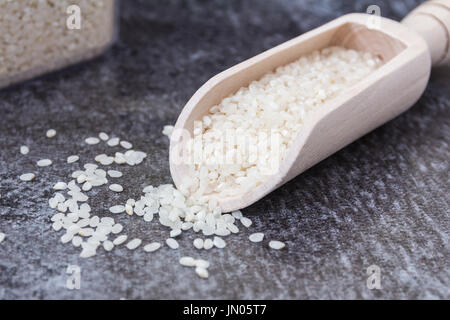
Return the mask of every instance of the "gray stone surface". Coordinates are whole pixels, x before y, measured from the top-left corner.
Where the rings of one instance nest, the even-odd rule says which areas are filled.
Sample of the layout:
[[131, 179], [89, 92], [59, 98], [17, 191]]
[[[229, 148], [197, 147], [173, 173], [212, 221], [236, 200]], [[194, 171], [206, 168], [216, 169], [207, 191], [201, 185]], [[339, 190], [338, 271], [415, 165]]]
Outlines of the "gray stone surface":
[[[84, 138], [102, 131], [110, 132], [134, 142], [136, 147], [149, 153], [147, 160], [139, 167], [127, 167], [122, 182], [126, 190], [121, 194], [112, 194], [104, 189], [91, 192], [90, 204], [99, 212], [106, 212], [109, 205], [140, 194], [141, 187], [149, 183], [156, 185], [171, 182], [168, 164], [168, 141], [161, 133], [163, 125], [174, 123], [182, 107], [199, 86], [216, 73], [258, 53], [348, 12], [364, 11], [368, 4], [378, 3], [384, 16], [399, 19], [416, 5], [418, 1], [237, 1], [122, 1], [120, 41], [99, 59], [0, 92], [0, 230], [8, 235], [0, 247], [0, 299], [120, 299], [221, 299], [387, 298], [450, 298], [449, 249], [449, 202], [450, 68], [434, 69], [427, 91], [411, 110], [359, 140], [316, 166], [244, 211], [255, 222], [251, 228], [227, 239], [227, 249], [198, 252], [192, 246], [193, 233], [182, 234], [180, 250], [163, 249], [153, 254], [119, 248], [110, 253], [99, 250], [98, 256], [86, 260], [78, 257], [79, 249], [59, 243], [60, 234], [51, 230], [50, 218], [53, 212], [47, 204], [53, 182], [68, 178], [69, 171], [77, 168], [104, 149], [100, 146], [88, 147], [82, 144]], [[156, 223], [148, 224], [136, 216], [116, 215], [129, 235], [143, 238], [147, 241], [164, 239], [169, 232]], [[211, 260], [210, 279], [201, 281], [190, 269], [178, 265], [177, 260], [184, 254]], [[80, 290], [70, 291], [65, 288], [67, 264], [76, 264], [82, 268]], [[381, 268], [381, 290], [369, 290], [366, 286], [366, 268], [373, 263]], [[285, 241], [288, 246], [282, 251], [269, 250], [267, 243], [270, 238]], [[250, 243], [247, 239], [250, 232], [263, 231], [267, 236], [262, 244]], [[45, 156], [54, 159], [54, 166], [37, 169], [34, 161]], [[31, 183], [19, 182], [18, 175], [27, 171], [37, 172], [37, 178]], [[73, 152], [79, 154], [83, 162], [67, 165], [64, 159]], [[55, 128], [59, 133], [51, 140], [44, 138], [47, 128]], [[31, 150], [29, 156], [20, 156], [18, 147], [27, 144]]]

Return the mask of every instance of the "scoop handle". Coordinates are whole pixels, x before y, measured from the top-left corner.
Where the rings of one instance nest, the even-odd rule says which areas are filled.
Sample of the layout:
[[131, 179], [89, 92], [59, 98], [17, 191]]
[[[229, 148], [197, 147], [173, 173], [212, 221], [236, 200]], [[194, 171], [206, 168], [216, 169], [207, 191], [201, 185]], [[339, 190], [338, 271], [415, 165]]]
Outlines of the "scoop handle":
[[423, 3], [407, 15], [402, 21], [403, 24], [414, 30], [421, 35], [428, 44], [433, 66], [445, 64], [450, 62], [450, 0], [431, 0]]

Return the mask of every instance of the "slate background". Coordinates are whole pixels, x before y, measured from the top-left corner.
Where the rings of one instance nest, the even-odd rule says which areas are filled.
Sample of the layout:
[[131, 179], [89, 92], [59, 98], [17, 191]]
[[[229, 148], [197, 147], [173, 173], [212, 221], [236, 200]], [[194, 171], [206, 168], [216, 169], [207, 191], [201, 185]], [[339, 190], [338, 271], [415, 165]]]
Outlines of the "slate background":
[[[0, 247], [0, 299], [219, 299], [354, 299], [421, 299], [450, 298], [449, 247], [449, 144], [450, 68], [434, 69], [427, 91], [411, 110], [359, 140], [316, 166], [244, 211], [255, 222], [251, 228], [227, 239], [227, 249], [198, 252], [191, 246], [193, 234], [182, 234], [180, 250], [163, 249], [153, 254], [144, 253], [142, 249], [131, 252], [123, 247], [107, 254], [101, 249], [96, 257], [86, 260], [78, 257], [79, 249], [59, 243], [60, 234], [51, 230], [50, 218], [53, 212], [47, 205], [53, 183], [64, 178], [85, 162], [68, 165], [64, 161], [69, 154], [78, 153], [86, 163], [103, 150], [102, 146], [86, 147], [82, 142], [85, 137], [105, 131], [132, 141], [137, 148], [148, 152], [149, 156], [141, 166], [124, 168], [125, 176], [121, 181], [126, 190], [117, 196], [103, 190], [91, 192], [90, 204], [99, 212], [105, 212], [111, 204], [140, 194], [141, 187], [149, 183], [156, 185], [171, 182], [168, 164], [168, 139], [161, 134], [163, 125], [174, 123], [180, 111], [191, 95], [211, 76], [243, 60], [349, 12], [364, 12], [369, 4], [379, 4], [383, 16], [399, 19], [417, 5], [419, 1], [278, 1], [272, 0], [158, 1], [121, 1], [120, 41], [103, 56], [85, 64], [0, 91], [0, 230], [8, 235]], [[141, 218], [119, 215], [116, 219], [124, 224], [126, 233], [148, 241], [164, 239], [169, 232], [156, 223], [146, 224]], [[209, 280], [200, 280], [192, 270], [181, 266], [176, 261], [184, 255], [206, 258], [212, 262]], [[81, 268], [81, 290], [70, 291], [65, 288], [67, 264], [78, 264]], [[366, 268], [373, 263], [381, 268], [381, 290], [369, 290], [366, 286]], [[263, 245], [250, 243], [247, 239], [250, 232], [265, 231], [266, 237]], [[285, 241], [288, 247], [280, 251], [270, 250], [267, 245], [269, 238]], [[37, 172], [37, 178], [31, 183], [19, 182], [18, 175], [29, 171]], [[54, 166], [36, 169], [35, 160], [45, 157], [53, 158]], [[59, 134], [50, 141], [44, 137], [48, 128], [55, 128]], [[27, 144], [32, 151], [25, 157], [20, 155], [18, 147]]]

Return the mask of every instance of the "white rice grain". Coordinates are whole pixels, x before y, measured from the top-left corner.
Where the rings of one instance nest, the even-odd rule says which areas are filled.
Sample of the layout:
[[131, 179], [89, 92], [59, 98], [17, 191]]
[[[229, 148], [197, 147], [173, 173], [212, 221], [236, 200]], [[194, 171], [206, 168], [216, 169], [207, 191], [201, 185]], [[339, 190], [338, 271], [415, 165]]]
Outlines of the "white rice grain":
[[247, 228], [248, 228], [252, 225], [252, 221], [248, 218], [244, 217], [243, 216], [240, 220], [243, 225]]
[[85, 191], [90, 191], [92, 188], [92, 184], [88, 181], [86, 181], [82, 186], [82, 190]]
[[67, 184], [64, 182], [60, 182], [62, 181], [58, 182], [53, 186], [54, 191], [55, 190], [63, 190], [67, 189]]
[[114, 157], [111, 157], [110, 156], [103, 158], [100, 162], [101, 164], [106, 166], [111, 165], [114, 161]]
[[170, 236], [171, 238], [175, 238], [176, 237], [182, 233], [181, 229], [174, 229], [170, 231]]
[[110, 207], [109, 210], [111, 213], [121, 213], [125, 211], [125, 207], [122, 205], [117, 205]]
[[49, 200], [49, 204], [50, 208], [55, 209], [57, 207], [58, 203], [57, 199], [53, 197], [54, 198], [50, 198]]
[[111, 229], [111, 231], [113, 234], [117, 234], [121, 232], [123, 230], [123, 226], [119, 223], [117, 223], [113, 225]]
[[109, 187], [110, 190], [116, 192], [121, 192], [123, 191], [123, 187], [121, 185], [117, 184], [111, 184]]
[[61, 221], [55, 221], [52, 225], [53, 230], [58, 231], [62, 229], [63, 225]]
[[85, 139], [85, 143], [89, 145], [94, 145], [99, 143], [100, 141], [100, 139], [96, 137], [89, 137]]
[[196, 238], [193, 242], [194, 247], [198, 249], [202, 249], [204, 245], [204, 243], [203, 239], [199, 238]]
[[24, 173], [26, 174], [22, 174], [19, 178], [20, 180], [28, 182], [29, 181], [33, 180], [35, 177], [36, 176], [32, 173]]
[[208, 238], [209, 239], [205, 239], [204, 242], [203, 248], [206, 250], [207, 250], [211, 249], [214, 245], [213, 240], [212, 240]]
[[108, 157], [108, 155], [106, 154], [100, 154], [96, 156], [95, 156], [94, 160], [97, 162], [100, 162], [104, 159]]
[[117, 152], [116, 153], [114, 159], [114, 160], [116, 163], [121, 165], [126, 163], [127, 161], [123, 153]]
[[98, 165], [93, 163], [87, 163], [82, 167], [85, 167], [83, 168], [87, 170], [85, 171], [93, 171], [98, 168]]
[[[134, 211], [132, 206], [131, 205], [127, 203], [125, 206], [125, 211], [128, 215], [132, 215]], [[144, 220], [146, 219], [144, 216]]]
[[269, 247], [273, 249], [279, 250], [284, 248], [285, 246], [285, 244], [284, 243], [280, 241], [273, 240], [269, 242]]
[[100, 132], [99, 134], [99, 138], [103, 141], [107, 141], [109, 138], [108, 134], [107, 134], [104, 132]]
[[110, 217], [102, 217], [101, 220], [101, 224], [106, 225], [108, 225], [112, 227], [115, 223], [114, 219]]
[[53, 162], [49, 159], [42, 159], [38, 161], [37, 162], [37, 166], [42, 167], [50, 166], [52, 163]]
[[132, 144], [130, 142], [122, 140], [121, 142], [120, 140], [120, 144], [123, 148], [127, 149], [131, 149], [132, 148]]
[[90, 225], [90, 218], [88, 217], [86, 218], [84, 218], [78, 221], [77, 224], [81, 228], [82, 228], [86, 227]]
[[231, 223], [227, 223], [227, 225], [226, 226], [229, 231], [233, 233], [238, 233], [239, 231], [238, 227], [235, 225]]
[[241, 211], [239, 210], [235, 211], [233, 211], [232, 214], [233, 217], [237, 219], [241, 219], [243, 216]]
[[50, 130], [47, 130], [46, 134], [47, 138], [53, 138], [56, 134], [56, 130], [52, 129], [48, 129]]
[[161, 247], [161, 244], [157, 242], [153, 242], [144, 246], [144, 251], [149, 252], [153, 252], [157, 250]]
[[119, 143], [120, 139], [116, 137], [115, 137], [113, 138], [112, 138], [107, 141], [107, 145], [111, 147], [117, 146]]
[[90, 228], [81, 228], [79, 232], [77, 233], [81, 236], [85, 237], [89, 237], [93, 235], [94, 233], [94, 229]]
[[106, 178], [106, 174], [107, 174], [105, 170], [101, 169], [97, 169], [94, 171], [94, 175], [97, 177]]
[[214, 246], [221, 249], [226, 247], [226, 243], [222, 238], [215, 236], [213, 242]]
[[207, 278], [209, 277], [209, 273], [208, 273], [207, 269], [201, 267], [197, 267], [196, 266], [195, 271], [199, 277], [203, 278]]
[[209, 268], [210, 264], [208, 261], [202, 259], [198, 259], [195, 261], [195, 265], [198, 267], [206, 269]]
[[163, 128], [162, 134], [165, 135], [170, 138], [171, 135], [173, 131], [174, 127], [175, 126], [169, 125], [165, 125]]
[[23, 155], [25, 155], [29, 153], [29, 148], [26, 146], [24, 145], [20, 147], [20, 153]]
[[72, 239], [72, 244], [74, 247], [78, 247], [81, 246], [81, 245], [83, 241], [83, 239], [79, 236], [74, 236]]
[[186, 231], [192, 228], [193, 227], [193, 223], [191, 222], [184, 222], [183, 224], [182, 222], [181, 229], [184, 231]]
[[77, 179], [80, 175], [84, 175], [84, 171], [80, 170], [77, 170], [73, 172], [71, 176], [72, 178]]
[[126, 247], [131, 250], [133, 250], [137, 248], [142, 242], [142, 240], [138, 238], [136, 238], [127, 243]]
[[[153, 213], [148, 212], [146, 213], [145, 213], [143, 217], [144, 221], [149, 222], [151, 222], [152, 221], [154, 216]], [[177, 236], [172, 234], [173, 229], [170, 233], [171, 238], [172, 237], [173, 237]]]
[[66, 233], [61, 237], [61, 241], [63, 244], [68, 242], [71, 241], [74, 235], [71, 233], [68, 232]]
[[76, 179], [77, 183], [81, 184], [85, 182], [87, 180], [87, 176], [84, 174], [80, 174]]
[[103, 249], [104, 247], [105, 251], [109, 251], [108, 252], [112, 250], [114, 247], [114, 246], [113, 242], [112, 242], [108, 240], [107, 240], [103, 242]]
[[88, 258], [96, 255], [96, 252], [97, 246], [96, 246], [91, 243], [87, 242], [83, 242], [81, 245], [83, 249], [81, 253], [80, 252], [80, 257], [84, 258]]
[[65, 200], [65, 199], [64, 195], [60, 194], [62, 193], [56, 192], [54, 197], [57, 201], [58, 203], [66, 201]]
[[123, 173], [122, 175], [122, 172], [115, 170], [108, 170], [107, 172], [110, 177], [114, 178], [118, 178], [122, 177]]
[[178, 243], [175, 239], [171, 238], [169, 238], [166, 240], [166, 244], [172, 249], [177, 249], [179, 248], [179, 244]]
[[123, 244], [127, 239], [128, 238], [127, 235], [119, 235], [113, 242], [113, 244], [117, 246], [118, 245]]
[[94, 228], [98, 226], [100, 222], [100, 218], [97, 216], [93, 216], [90, 218], [89, 225], [89, 226]]
[[76, 155], [72, 155], [67, 158], [67, 163], [70, 163], [68, 164], [76, 162], [79, 160], [79, 156]]
[[264, 237], [264, 234], [262, 233], [254, 233], [249, 236], [249, 240], [252, 242], [259, 242], [263, 241]]
[[197, 266], [196, 265], [196, 260], [194, 258], [187, 256], [185, 256], [179, 259], [179, 263], [184, 266], [191, 267]]

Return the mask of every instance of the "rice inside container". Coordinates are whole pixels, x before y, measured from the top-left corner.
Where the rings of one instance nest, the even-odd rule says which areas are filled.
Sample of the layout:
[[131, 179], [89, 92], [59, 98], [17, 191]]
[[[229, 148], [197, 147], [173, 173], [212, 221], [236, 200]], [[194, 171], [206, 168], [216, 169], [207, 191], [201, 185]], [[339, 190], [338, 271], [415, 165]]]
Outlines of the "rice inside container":
[[[101, 54], [113, 43], [116, 37], [118, 21], [117, 16], [118, 6], [116, 0], [0, 0], [0, 88], [92, 58]], [[74, 5], [79, 7], [79, 16], [76, 7], [68, 7]]]

